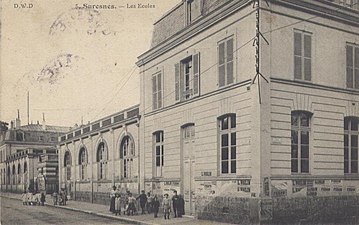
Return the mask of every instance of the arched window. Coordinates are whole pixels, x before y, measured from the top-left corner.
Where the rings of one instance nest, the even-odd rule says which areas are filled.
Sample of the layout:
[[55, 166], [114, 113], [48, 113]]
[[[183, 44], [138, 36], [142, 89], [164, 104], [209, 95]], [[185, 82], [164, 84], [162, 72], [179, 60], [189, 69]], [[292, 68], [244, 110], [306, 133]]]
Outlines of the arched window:
[[358, 152], [359, 132], [359, 118], [357, 117], [345, 117], [344, 120], [344, 173], [358, 173]]
[[18, 173], [17, 171], [18, 177], [18, 184], [22, 183], [21, 182], [21, 166], [19, 162], [18, 165], [18, 170], [17, 168]]
[[291, 114], [291, 173], [309, 173], [309, 166], [310, 144], [310, 131], [311, 133], [310, 121], [312, 113], [304, 111], [293, 111]]
[[132, 178], [134, 175], [135, 169], [133, 168], [135, 153], [135, 148], [133, 139], [128, 135], [127, 135], [122, 139], [120, 147], [120, 157], [122, 160], [122, 177], [125, 178]]
[[86, 178], [87, 165], [88, 163], [87, 151], [85, 147], [82, 147], [79, 152], [79, 157], [80, 173], [80, 179], [82, 179], [82, 180]]
[[15, 181], [16, 176], [16, 172], [15, 165], [13, 165], [12, 168], [12, 184], [13, 184], [17, 183]]
[[64, 166], [65, 168], [66, 180], [70, 180], [71, 178], [71, 155], [69, 151], [66, 151], [64, 157]]
[[24, 173], [27, 173], [27, 162], [25, 162], [24, 165]]
[[11, 173], [10, 166], [8, 166], [7, 171], [7, 184], [10, 184], [10, 177]]
[[102, 142], [98, 145], [97, 152], [98, 172], [98, 179], [101, 180], [106, 179], [107, 169], [108, 153], [106, 144], [103, 142]]
[[219, 124], [220, 156], [221, 174], [236, 174], [237, 164], [237, 160], [236, 129], [236, 114], [230, 114], [219, 117]]

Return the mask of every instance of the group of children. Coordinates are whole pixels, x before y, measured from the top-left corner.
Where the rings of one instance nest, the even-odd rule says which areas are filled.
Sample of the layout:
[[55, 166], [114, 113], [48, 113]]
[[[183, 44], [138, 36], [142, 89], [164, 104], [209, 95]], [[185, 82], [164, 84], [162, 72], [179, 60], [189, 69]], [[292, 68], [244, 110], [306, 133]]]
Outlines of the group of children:
[[33, 206], [38, 205], [44, 206], [45, 200], [45, 195], [44, 193], [28, 192], [24, 191], [22, 195], [22, 199], [23, 205], [29, 205]]

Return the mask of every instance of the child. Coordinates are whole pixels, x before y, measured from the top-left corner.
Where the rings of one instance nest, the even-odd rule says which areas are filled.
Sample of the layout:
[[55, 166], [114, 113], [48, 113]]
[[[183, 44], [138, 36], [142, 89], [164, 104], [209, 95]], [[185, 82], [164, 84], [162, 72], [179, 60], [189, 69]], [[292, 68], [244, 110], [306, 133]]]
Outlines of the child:
[[116, 193], [115, 196], [115, 215], [119, 215], [117, 214], [121, 215], [121, 202], [120, 193]]
[[168, 197], [168, 196], [167, 192], [164, 196], [163, 202], [164, 218], [165, 219], [170, 219], [169, 217], [171, 209], [171, 201]]
[[131, 193], [129, 193], [128, 201], [128, 205], [127, 214], [130, 215], [134, 215], [134, 212], [136, 212], [135, 201], [136, 203], [136, 198], [133, 197]]
[[159, 217], [156, 215], [158, 215], [160, 203], [156, 195], [155, 195], [152, 201], [152, 209], [154, 213], [154, 218], [155, 218]]
[[57, 205], [58, 201], [58, 193], [55, 191], [52, 196], [53, 198], [53, 204], [56, 205]]

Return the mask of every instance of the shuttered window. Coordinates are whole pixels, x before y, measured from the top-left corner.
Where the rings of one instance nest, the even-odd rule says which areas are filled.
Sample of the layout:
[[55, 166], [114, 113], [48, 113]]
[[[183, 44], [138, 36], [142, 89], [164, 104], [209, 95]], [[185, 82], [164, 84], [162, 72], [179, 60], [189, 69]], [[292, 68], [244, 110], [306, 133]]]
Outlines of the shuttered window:
[[233, 77], [234, 70], [233, 57], [234, 45], [233, 38], [228, 38], [223, 41], [221, 41], [218, 45], [218, 69], [219, 77], [218, 81], [219, 87], [226, 86], [224, 85], [232, 84], [234, 81], [234, 75]]
[[352, 88], [359, 89], [359, 46], [353, 45], [348, 44], [346, 47], [346, 80], [347, 88]]
[[186, 100], [199, 95], [200, 89], [200, 54], [198, 53], [184, 59], [179, 62], [180, 63], [175, 64], [175, 100], [178, 101]]
[[294, 78], [300, 80], [311, 81], [311, 75], [312, 71], [311, 58], [312, 58], [311, 54], [312, 45], [311, 34], [303, 31], [295, 31], [294, 34]]
[[153, 110], [157, 109], [162, 108], [162, 75], [160, 71], [152, 76], [152, 106]]

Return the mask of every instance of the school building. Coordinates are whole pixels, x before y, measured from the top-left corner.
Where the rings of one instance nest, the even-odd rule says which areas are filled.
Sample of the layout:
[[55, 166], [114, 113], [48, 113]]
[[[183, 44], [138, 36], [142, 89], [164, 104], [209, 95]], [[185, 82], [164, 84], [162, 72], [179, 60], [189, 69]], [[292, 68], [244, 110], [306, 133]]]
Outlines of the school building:
[[139, 56], [137, 64], [140, 69], [141, 90], [140, 113], [140, 188], [160, 194], [176, 190], [185, 196], [186, 213], [202, 218], [231, 222], [246, 222], [257, 223], [266, 221], [321, 220], [349, 219], [358, 212], [359, 192], [358, 158], [359, 116], [359, 24], [358, 1], [322, 0], [231, 0], [182, 0], [155, 23], [151, 45], [148, 51]]
[[59, 154], [59, 182], [60, 188], [65, 188], [67, 192], [74, 200], [86, 201], [94, 203], [109, 204], [109, 193], [113, 185], [120, 187], [123, 191], [127, 190], [135, 193], [139, 193], [139, 148], [138, 144], [139, 132], [139, 106], [137, 105], [132, 107], [90, 123], [73, 129], [60, 137], [60, 142], [58, 146]]

